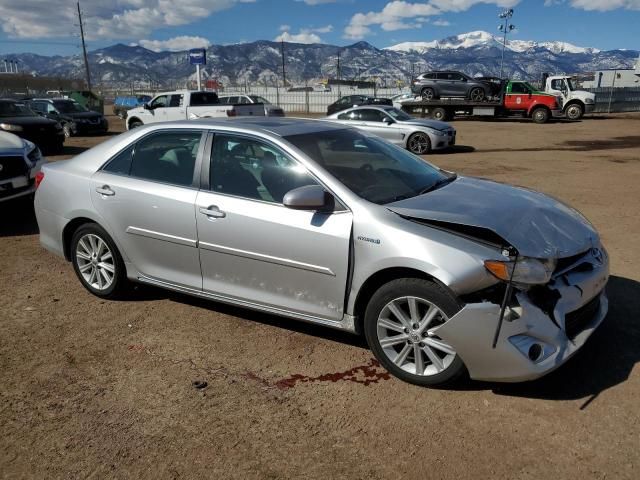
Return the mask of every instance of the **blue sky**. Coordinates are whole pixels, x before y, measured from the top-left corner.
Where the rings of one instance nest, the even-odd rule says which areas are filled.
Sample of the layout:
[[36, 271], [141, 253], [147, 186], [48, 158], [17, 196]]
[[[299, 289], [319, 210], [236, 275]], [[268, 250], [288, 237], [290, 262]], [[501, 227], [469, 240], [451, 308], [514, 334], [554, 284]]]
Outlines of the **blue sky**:
[[[363, 39], [380, 48], [406, 41], [427, 41], [475, 30], [483, 30], [497, 34], [498, 14], [504, 7], [513, 6], [516, 12], [512, 21], [518, 28], [511, 38], [538, 41], [558, 40], [605, 50], [619, 48], [640, 49], [640, 0], [390, 0], [175, 0], [119, 0], [115, 2], [100, 0], [82, 0], [82, 6], [86, 18], [89, 50], [117, 43], [138, 44], [154, 49], [182, 49], [207, 43], [222, 44], [243, 42], [261, 39], [279, 39], [347, 45]], [[0, 18], [4, 19], [0, 36], [0, 54], [28, 51], [41, 54], [70, 54], [79, 53], [74, 1], [66, 0], [0, 0]]]

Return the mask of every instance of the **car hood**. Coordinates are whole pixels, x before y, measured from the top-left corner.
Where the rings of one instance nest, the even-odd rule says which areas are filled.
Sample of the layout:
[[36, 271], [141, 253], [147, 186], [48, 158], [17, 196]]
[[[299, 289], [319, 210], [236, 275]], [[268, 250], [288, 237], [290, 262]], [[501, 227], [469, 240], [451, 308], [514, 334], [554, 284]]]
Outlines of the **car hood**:
[[5, 123], [24, 126], [33, 125], [45, 125], [49, 126], [58, 122], [45, 118], [38, 116], [16, 116], [14, 117], [0, 117], [0, 123]]
[[[459, 176], [455, 181], [426, 194], [385, 205], [392, 211], [402, 216], [449, 230], [495, 243], [496, 236], [516, 248], [521, 256], [540, 258], [562, 258], [577, 254], [599, 245], [599, 235], [587, 219], [574, 209], [554, 198], [522, 187], [516, 187], [487, 180]], [[494, 235], [486, 235], [487, 230]]]
[[437, 130], [442, 131], [447, 130], [452, 128], [450, 124], [440, 121], [436, 120], [422, 119], [411, 119], [413, 120], [402, 121], [398, 123], [405, 125], [412, 125], [426, 127]]
[[6, 132], [0, 131], [0, 150], [20, 150], [24, 149], [26, 145], [25, 141], [21, 138], [13, 134]]

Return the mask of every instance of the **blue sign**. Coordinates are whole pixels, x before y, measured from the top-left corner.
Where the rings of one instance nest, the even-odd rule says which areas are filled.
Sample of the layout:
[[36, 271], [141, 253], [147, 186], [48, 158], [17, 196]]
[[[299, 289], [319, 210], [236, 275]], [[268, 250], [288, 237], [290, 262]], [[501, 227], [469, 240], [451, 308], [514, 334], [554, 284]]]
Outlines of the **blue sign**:
[[192, 49], [189, 52], [189, 60], [190, 64], [195, 65], [206, 65], [206, 49], [202, 48]]

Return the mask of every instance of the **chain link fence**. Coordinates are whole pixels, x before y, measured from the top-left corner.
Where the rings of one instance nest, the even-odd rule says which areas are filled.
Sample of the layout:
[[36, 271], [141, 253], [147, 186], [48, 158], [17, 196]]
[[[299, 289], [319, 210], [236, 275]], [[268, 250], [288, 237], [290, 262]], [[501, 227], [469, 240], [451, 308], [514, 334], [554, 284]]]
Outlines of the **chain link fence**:
[[640, 87], [614, 88], [606, 88], [592, 88], [586, 90], [596, 94], [595, 113], [610, 113], [633, 112], [640, 111]]

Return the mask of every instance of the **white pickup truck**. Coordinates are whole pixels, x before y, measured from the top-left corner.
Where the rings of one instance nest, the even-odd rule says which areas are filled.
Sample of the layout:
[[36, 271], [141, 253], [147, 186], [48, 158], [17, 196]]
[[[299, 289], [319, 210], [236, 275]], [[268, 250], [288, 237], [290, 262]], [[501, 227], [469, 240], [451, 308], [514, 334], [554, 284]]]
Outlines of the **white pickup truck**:
[[545, 92], [562, 98], [562, 110], [566, 117], [571, 120], [577, 120], [581, 118], [584, 113], [592, 113], [595, 107], [595, 94], [582, 90], [577, 90], [570, 76], [560, 75], [549, 76], [545, 74], [543, 77], [544, 90]]
[[148, 123], [204, 118], [213, 118], [243, 116], [265, 116], [265, 110], [263, 104], [237, 104], [221, 103], [216, 92], [180, 90], [176, 91], [159, 93], [152, 99], [141, 107], [131, 109], [127, 112], [126, 125], [127, 129], [132, 129]]

